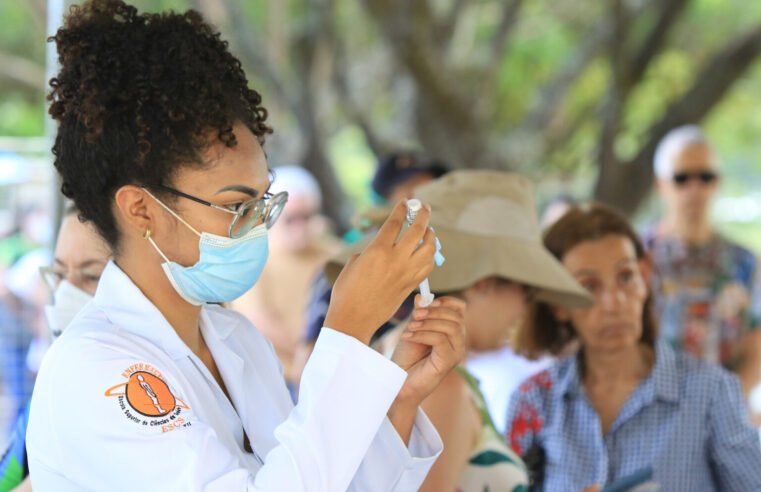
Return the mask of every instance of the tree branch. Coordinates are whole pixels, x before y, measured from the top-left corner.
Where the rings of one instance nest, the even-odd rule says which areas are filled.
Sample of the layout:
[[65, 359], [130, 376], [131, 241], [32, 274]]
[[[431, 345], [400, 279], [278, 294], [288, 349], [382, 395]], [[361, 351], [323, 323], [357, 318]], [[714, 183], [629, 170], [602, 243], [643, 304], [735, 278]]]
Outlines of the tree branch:
[[667, 108], [662, 118], [649, 129], [646, 143], [632, 159], [617, 166], [605, 179], [599, 178], [595, 190], [596, 199], [610, 203], [617, 203], [626, 212], [633, 213], [645, 196], [653, 179], [652, 160], [656, 147], [665, 134], [674, 127], [686, 124], [700, 122], [708, 113], [726, 94], [735, 82], [745, 74], [761, 53], [761, 25], [755, 29], [731, 42], [727, 47], [716, 53], [697, 75], [691, 88]]
[[22, 3], [29, 12], [34, 23], [37, 31], [44, 33], [46, 29], [47, 5], [46, 0], [30, 0]]
[[36, 91], [44, 90], [45, 85], [45, 72], [44, 67], [29, 60], [10, 53], [0, 52], [0, 80], [4, 79], [20, 85], [26, 88]]
[[380, 155], [388, 151], [388, 145], [384, 143], [382, 138], [378, 135], [370, 121], [365, 111], [353, 96], [348, 78], [348, 72], [345, 61], [337, 51], [334, 66], [333, 80], [342, 105], [349, 119], [361, 129], [365, 138], [367, 144], [374, 154]]
[[365, 110], [354, 98], [352, 92], [349, 73], [349, 64], [347, 60], [347, 48], [335, 24], [335, 16], [322, 15], [322, 28], [333, 53], [332, 80], [341, 104], [349, 119], [362, 130], [366, 143], [375, 155], [381, 155], [388, 150], [381, 138], [376, 132], [367, 115]]
[[480, 91], [481, 96], [478, 100], [478, 113], [485, 115], [486, 119], [490, 119], [495, 108], [492, 102], [496, 94], [496, 83], [498, 74], [508, 45], [507, 40], [512, 29], [518, 18], [520, 9], [524, 0], [511, 0], [504, 8], [497, 28], [491, 40], [490, 49], [490, 54], [481, 76]]
[[[464, 91], [457, 74], [449, 70], [443, 60], [441, 47], [431, 43], [432, 17], [426, 1], [388, 0], [364, 0], [364, 4], [390, 45], [396, 58], [411, 76], [417, 88], [417, 100], [415, 122], [418, 135], [424, 146], [435, 147], [439, 156], [454, 162], [478, 162], [486, 150], [484, 126], [484, 122], [478, 118], [472, 101], [478, 96]], [[456, 134], [462, 135], [456, 142], [450, 136]]]
[[454, 0], [453, 3], [445, 17], [441, 21], [437, 23], [434, 30], [435, 36], [435, 42], [439, 43], [447, 49], [449, 48], [459, 20], [465, 8], [470, 2], [470, 0]]
[[598, 143], [598, 154], [597, 159], [601, 174], [606, 173], [611, 166], [615, 166], [618, 162], [615, 152], [615, 141], [620, 129], [620, 124], [624, 106], [628, 92], [625, 86], [625, 76], [626, 70], [624, 56], [626, 41], [628, 37], [631, 18], [624, 5], [623, 0], [615, 0], [612, 5], [612, 22], [615, 27], [615, 33], [609, 44], [610, 83], [602, 113], [602, 127]]
[[239, 0], [230, 0], [218, 3], [219, 8], [227, 8], [227, 17], [230, 23], [230, 34], [235, 37], [236, 45], [240, 51], [240, 55], [250, 69], [255, 71], [256, 77], [261, 77], [275, 95], [296, 117], [302, 127], [306, 127], [308, 116], [298, 102], [294, 90], [289, 87], [284, 78], [279, 76], [266, 56], [267, 52], [262, 42], [255, 35], [255, 30], [251, 29], [246, 17], [243, 12]]
[[[545, 131], [560, 110], [569, 91], [589, 64], [593, 60], [613, 41], [616, 31], [614, 22], [609, 21], [596, 23], [589, 34], [584, 37], [579, 47], [557, 71], [555, 75], [538, 90], [533, 107], [516, 127], [518, 132], [525, 134], [531, 134]], [[635, 18], [651, 5], [653, 1], [639, 3], [632, 9], [630, 17]]]
[[311, 171], [319, 183], [324, 195], [323, 207], [325, 214], [335, 222], [340, 233], [348, 227], [350, 212], [343, 192], [324, 149], [324, 134], [318, 120], [318, 110], [313, 92], [313, 81], [316, 72], [319, 47], [324, 41], [320, 23], [324, 16], [333, 16], [333, 0], [314, 0], [308, 4], [312, 19], [318, 21], [308, 25], [302, 37], [290, 43], [288, 47], [289, 54], [294, 58], [293, 65], [295, 72], [292, 84], [287, 84], [287, 80], [279, 75], [268, 56], [265, 46], [248, 23], [239, 0], [229, 0], [225, 2], [214, 2], [210, 0], [192, 0], [200, 11], [218, 17], [222, 16], [229, 24], [229, 34], [233, 36], [240, 58], [273, 92], [277, 100], [281, 101], [296, 118], [299, 130], [304, 139], [304, 150], [300, 164]]
[[511, 0], [504, 6], [502, 15], [496, 31], [491, 41], [491, 54], [490, 58], [491, 62], [490, 67], [496, 67], [501, 62], [504, 55], [507, 44], [507, 40], [512, 32], [512, 29], [518, 19], [520, 10], [523, 4], [523, 0]]
[[571, 87], [593, 59], [604, 49], [606, 41], [611, 38], [613, 30], [612, 23], [603, 22], [599, 24], [591, 34], [585, 37], [580, 47], [572, 56], [568, 57], [564, 65], [560, 67], [554, 77], [544, 84], [537, 92], [534, 106], [517, 126], [519, 132], [532, 133], [541, 131], [548, 127], [551, 120], [555, 117]]
[[450, 82], [457, 80], [446, 68], [439, 51], [426, 42], [426, 33], [432, 29], [432, 18], [426, 6], [427, 2], [422, 1], [408, 2], [413, 7], [408, 7], [407, 0], [365, 0], [365, 4], [375, 20], [379, 23], [382, 32], [389, 42], [395, 54], [420, 87], [426, 88], [419, 97], [437, 101], [455, 119], [470, 119], [467, 99], [456, 84]]
[[[328, 81], [318, 79], [325, 74], [321, 67], [325, 54], [332, 54], [334, 50], [334, 40], [330, 36], [334, 34], [335, 0], [313, 0], [308, 3], [312, 20], [301, 38], [290, 49], [297, 69], [296, 82], [298, 96], [296, 103], [303, 115], [303, 121], [300, 117], [301, 129], [305, 137], [306, 145], [300, 164], [315, 176], [323, 193], [323, 209], [325, 214], [333, 220], [339, 234], [344, 233], [350, 226], [351, 211], [345, 193], [338, 180], [325, 148], [326, 137], [324, 124], [320, 119], [318, 101], [318, 87], [326, 87], [330, 85]], [[327, 73], [329, 79], [333, 73]]]
[[626, 86], [632, 87], [641, 80], [651, 62], [661, 51], [665, 43], [666, 38], [680, 16], [684, 13], [689, 0], [662, 0], [659, 4], [661, 8], [661, 12], [657, 22], [646, 37], [637, 53], [632, 56], [626, 76]]

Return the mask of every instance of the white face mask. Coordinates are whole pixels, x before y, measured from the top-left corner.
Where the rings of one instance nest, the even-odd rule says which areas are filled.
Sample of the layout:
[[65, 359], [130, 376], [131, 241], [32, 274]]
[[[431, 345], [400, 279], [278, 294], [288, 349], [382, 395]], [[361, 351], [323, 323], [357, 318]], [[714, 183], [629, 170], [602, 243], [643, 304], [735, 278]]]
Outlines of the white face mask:
[[45, 306], [45, 313], [49, 327], [54, 338], [60, 336], [62, 332], [71, 322], [74, 318], [89, 301], [93, 299], [93, 296], [78, 288], [66, 280], [62, 280], [54, 294], [54, 302], [52, 306], [50, 305]]

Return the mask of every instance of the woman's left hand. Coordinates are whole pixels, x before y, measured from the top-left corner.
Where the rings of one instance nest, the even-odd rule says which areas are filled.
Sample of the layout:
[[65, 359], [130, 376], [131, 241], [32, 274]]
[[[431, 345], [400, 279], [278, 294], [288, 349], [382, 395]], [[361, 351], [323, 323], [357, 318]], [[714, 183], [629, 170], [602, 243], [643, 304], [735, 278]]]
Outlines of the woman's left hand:
[[397, 397], [397, 401], [417, 408], [427, 396], [431, 394], [447, 374], [464, 359], [466, 352], [464, 318], [466, 305], [464, 301], [453, 297], [438, 297], [430, 306], [423, 308], [419, 307], [420, 296], [416, 296], [416, 308], [412, 315], [412, 319], [404, 331], [391, 359], [408, 372], [408, 377]]

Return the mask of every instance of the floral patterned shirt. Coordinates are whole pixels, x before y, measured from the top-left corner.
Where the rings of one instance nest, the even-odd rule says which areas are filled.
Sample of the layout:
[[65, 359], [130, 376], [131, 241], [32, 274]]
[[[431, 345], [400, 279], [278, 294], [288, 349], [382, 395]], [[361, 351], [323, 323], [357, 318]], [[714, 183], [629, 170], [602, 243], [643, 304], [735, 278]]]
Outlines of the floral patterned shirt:
[[655, 312], [659, 322], [660, 336], [674, 347], [729, 368], [734, 368], [742, 338], [748, 332], [756, 328], [761, 317], [761, 292], [759, 277], [758, 261], [754, 254], [716, 234], [707, 244], [697, 246], [689, 245], [677, 239], [652, 232], [645, 236], [645, 243], [650, 252], [655, 267], [652, 284]]

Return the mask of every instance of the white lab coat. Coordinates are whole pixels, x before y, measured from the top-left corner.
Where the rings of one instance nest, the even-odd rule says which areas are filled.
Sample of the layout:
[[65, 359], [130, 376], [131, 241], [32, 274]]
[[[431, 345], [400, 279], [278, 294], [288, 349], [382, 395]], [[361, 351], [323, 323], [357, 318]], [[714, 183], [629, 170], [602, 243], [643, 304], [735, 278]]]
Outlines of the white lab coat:
[[[95, 298], [78, 316], [51, 349], [42, 364], [32, 400], [27, 442], [32, 482], [35, 491], [124, 490], [287, 491], [416, 491], [443, 447], [440, 438], [424, 414], [419, 411], [408, 449], [385, 415], [406, 378], [405, 371], [355, 339], [330, 329], [323, 329], [303, 376], [299, 404], [293, 407], [270, 343], [241, 315], [215, 305], [201, 308], [201, 331], [219, 369], [233, 404], [228, 400], [203, 363], [187, 347], [157, 309], [113, 262], [103, 272]], [[244, 452], [243, 429], [254, 453]]]

